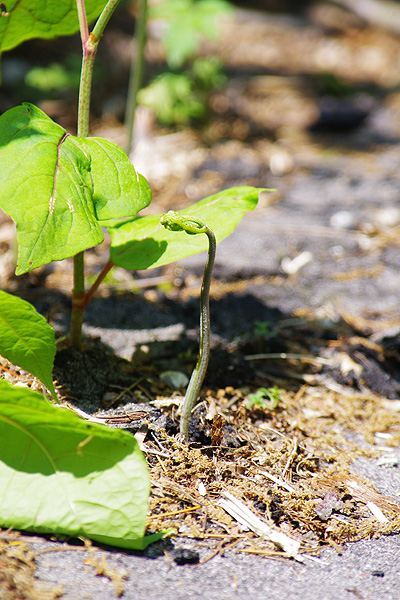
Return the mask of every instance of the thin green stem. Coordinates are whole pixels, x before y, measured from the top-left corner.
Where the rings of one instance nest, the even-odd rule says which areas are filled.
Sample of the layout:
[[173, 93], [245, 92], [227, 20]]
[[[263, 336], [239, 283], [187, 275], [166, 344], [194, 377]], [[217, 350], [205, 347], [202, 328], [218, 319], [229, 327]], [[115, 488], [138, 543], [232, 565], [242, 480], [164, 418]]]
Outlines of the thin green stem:
[[[87, 137], [89, 133], [90, 104], [94, 62], [97, 51], [99, 41], [108, 22], [120, 0], [109, 0], [95, 26], [92, 33], [88, 33], [87, 19], [84, 0], [77, 0], [77, 7], [79, 19], [83, 52], [78, 105], [77, 137]], [[80, 252], [74, 258], [74, 281], [70, 333], [70, 345], [80, 348], [81, 343], [83, 316], [85, 306], [84, 253]]]
[[87, 22], [84, 4], [84, 0], [77, 0], [77, 5], [81, 29], [81, 36], [83, 53], [79, 93], [78, 116], [78, 122], [77, 133], [78, 137], [87, 137], [89, 133], [90, 104], [94, 62], [98, 47], [99, 42], [106, 26], [118, 4], [120, 0], [109, 0], [98, 19], [92, 31], [89, 36], [87, 26]]
[[189, 420], [193, 409], [199, 396], [209, 361], [210, 347], [210, 327], [209, 294], [213, 267], [215, 258], [216, 248], [216, 239], [212, 230], [199, 219], [197, 217], [181, 215], [170, 210], [166, 215], [163, 215], [160, 222], [165, 227], [173, 231], [178, 231], [183, 230], [190, 234], [205, 233], [208, 237], [209, 244], [207, 261], [205, 266], [200, 298], [200, 322], [199, 353], [197, 362], [191, 376], [182, 407], [180, 423], [180, 432], [185, 439], [188, 439]]
[[89, 134], [89, 120], [90, 112], [91, 90], [92, 83], [94, 62], [97, 49], [93, 51], [87, 49], [87, 43], [83, 47], [83, 55], [81, 72], [78, 105], [78, 116], [77, 133], [78, 137], [87, 137]]
[[148, 9], [148, 5], [147, 0], [138, 0], [138, 5], [136, 19], [136, 29], [135, 33], [136, 43], [135, 54], [134, 59], [132, 56], [125, 118], [125, 123], [128, 134], [128, 140], [126, 148], [128, 155], [132, 152], [134, 129], [134, 124], [137, 105], [137, 96], [142, 84], [144, 68], [144, 54], [146, 42], [147, 17]]
[[[84, 0], [77, 0], [77, 7], [79, 18], [83, 53], [79, 93], [77, 133], [78, 137], [86, 137], [89, 132], [90, 99], [93, 69], [93, 65], [96, 51], [93, 52], [87, 49], [89, 38]], [[80, 349], [81, 345], [83, 316], [84, 310], [83, 304], [85, 295], [84, 266], [84, 253], [80, 252], [72, 258], [74, 263], [73, 276], [73, 290], [71, 320], [70, 329], [70, 344]]]
[[91, 36], [95, 36], [92, 42], [98, 44], [100, 39], [103, 34], [105, 28], [119, 3], [120, 0], [109, 0], [106, 5], [99, 17], [92, 31]]
[[180, 432], [186, 440], [188, 437], [188, 432], [190, 416], [199, 396], [208, 365], [210, 350], [210, 325], [209, 302], [209, 293], [216, 248], [216, 241], [213, 233], [208, 227], [206, 232], [209, 242], [208, 258], [205, 267], [200, 298], [200, 324], [199, 353], [197, 362], [192, 374], [185, 396], [182, 408], [180, 423]]

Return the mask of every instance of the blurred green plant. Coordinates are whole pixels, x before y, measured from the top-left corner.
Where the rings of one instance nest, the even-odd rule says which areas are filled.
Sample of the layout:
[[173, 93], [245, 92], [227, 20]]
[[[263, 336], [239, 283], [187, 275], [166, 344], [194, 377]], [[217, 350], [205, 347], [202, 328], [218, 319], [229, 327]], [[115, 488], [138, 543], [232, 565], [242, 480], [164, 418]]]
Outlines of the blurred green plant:
[[275, 338], [277, 334], [273, 331], [272, 326], [270, 321], [264, 321], [254, 320], [253, 325], [253, 333], [258, 336], [268, 339]]
[[62, 92], [69, 89], [78, 89], [80, 77], [79, 66], [78, 64], [75, 72], [70, 70], [60, 63], [53, 63], [46, 67], [35, 67], [28, 71], [25, 77], [25, 84], [42, 92], [50, 94]]
[[202, 39], [217, 40], [219, 33], [219, 19], [233, 10], [231, 6], [226, 0], [165, 0], [150, 8], [150, 18], [162, 19], [166, 25], [163, 41], [168, 64], [173, 69], [179, 68], [187, 61], [192, 59], [197, 54]]
[[[138, 93], [138, 103], [154, 110], [159, 122], [165, 125], [185, 124], [192, 120], [204, 120], [208, 111], [208, 95], [210, 91], [225, 84], [226, 78], [223, 73], [221, 61], [214, 56], [202, 58], [196, 57], [202, 40], [206, 39], [213, 40], [217, 39], [219, 34], [219, 21], [222, 16], [232, 11], [231, 5], [225, 0], [164, 0], [163, 2], [150, 8], [148, 17], [163, 20], [165, 24], [165, 30], [162, 39], [168, 65], [172, 71], [159, 74], [149, 85]], [[181, 70], [186, 63], [186, 69]]]
[[252, 337], [252, 341], [257, 343], [258, 352], [260, 353], [265, 351], [269, 341], [277, 337], [277, 333], [273, 329], [272, 323], [268, 320], [263, 321], [257, 320], [253, 320], [253, 326], [252, 333], [254, 337]]
[[261, 387], [253, 394], [248, 394], [248, 401], [246, 404], [246, 409], [255, 408], [259, 408], [265, 410], [271, 410], [276, 409], [281, 399], [280, 394], [279, 387], [275, 386], [274, 387], [268, 388]]
[[356, 89], [354, 85], [349, 84], [332, 73], [323, 73], [315, 75], [315, 80], [322, 93], [328, 95], [339, 98], [344, 98], [352, 96], [356, 93]]
[[225, 83], [226, 78], [222, 71], [222, 63], [215, 57], [209, 58], [196, 58], [191, 67], [181, 73], [165, 72], [156, 77], [150, 85], [140, 91], [138, 95], [138, 100], [141, 105], [153, 109], [160, 123], [165, 125], [186, 124], [192, 120], [202, 121], [208, 114], [207, 99], [209, 92], [217, 87], [221, 87]]
[[161, 73], [149, 86], [141, 90], [138, 95], [138, 101], [142, 105], [152, 109], [155, 113], [160, 123], [165, 125], [180, 124], [186, 123], [191, 119], [197, 119], [203, 117], [205, 110], [205, 105], [197, 98], [192, 82], [186, 74], [168, 73]]

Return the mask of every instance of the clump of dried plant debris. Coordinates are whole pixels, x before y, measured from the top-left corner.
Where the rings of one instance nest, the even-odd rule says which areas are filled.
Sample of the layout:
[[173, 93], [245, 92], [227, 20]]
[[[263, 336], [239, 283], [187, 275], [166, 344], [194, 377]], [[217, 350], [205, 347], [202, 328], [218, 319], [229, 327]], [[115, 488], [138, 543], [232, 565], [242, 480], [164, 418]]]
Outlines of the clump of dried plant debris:
[[62, 589], [60, 586], [56, 587], [50, 587], [38, 582], [35, 576], [36, 567], [35, 560], [35, 554], [28, 544], [26, 540], [21, 539], [17, 532], [0, 532], [0, 597], [9, 600], [54, 600], [62, 595]]
[[351, 473], [350, 466], [358, 456], [376, 457], [381, 453], [374, 441], [375, 434], [384, 433], [389, 444], [397, 441], [400, 434], [400, 414], [379, 396], [331, 391], [323, 387], [304, 385], [297, 393], [281, 390], [279, 406], [272, 410], [248, 409], [243, 391], [229, 388], [210, 395], [196, 410], [198, 429], [202, 429], [206, 442], [185, 444], [163, 430], [151, 431], [144, 446], [148, 453], [153, 489], [150, 505], [149, 526], [155, 530], [174, 526], [180, 535], [206, 540], [218, 540], [236, 544], [236, 550], [275, 556], [277, 544], [267, 540], [255, 531], [245, 532], [243, 524], [221, 508], [221, 498], [228, 493], [244, 503], [264, 523], [299, 542], [299, 553], [311, 553], [328, 544], [339, 549], [343, 543], [400, 531], [400, 506], [396, 501], [381, 494], [370, 484]]

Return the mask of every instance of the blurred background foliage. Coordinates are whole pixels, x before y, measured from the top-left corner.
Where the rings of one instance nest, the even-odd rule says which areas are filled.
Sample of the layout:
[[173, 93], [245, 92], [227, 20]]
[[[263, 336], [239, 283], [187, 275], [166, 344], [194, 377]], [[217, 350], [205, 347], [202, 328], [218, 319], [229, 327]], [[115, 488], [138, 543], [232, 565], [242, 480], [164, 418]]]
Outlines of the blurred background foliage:
[[[398, 94], [400, 87], [398, 48], [400, 25], [400, 3], [396, 0], [261, 0], [229, 2], [225, 0], [150, 0], [143, 86], [138, 96], [139, 104], [150, 110], [162, 127], [206, 126], [213, 118], [233, 119], [242, 109], [243, 101], [232, 101], [231, 96], [238, 93], [239, 84], [233, 89], [230, 83], [254, 77], [250, 95], [257, 96], [264, 102], [263, 116], [260, 105], [247, 110], [253, 123], [261, 115], [261, 134], [276, 130], [279, 113], [288, 107], [287, 126], [294, 122], [313, 127], [318, 122], [317, 113], [325, 118], [325, 124], [330, 128], [329, 113], [336, 112], [333, 120], [343, 117], [343, 123], [361, 123], [374, 102], [387, 99], [397, 116]], [[75, 127], [81, 51], [79, 35], [52, 41], [32, 40], [3, 55], [1, 65], [0, 112], [26, 100], [34, 102], [73, 132]], [[134, 34], [139, 0], [123, 0], [112, 20], [102, 42], [95, 65], [92, 119], [95, 129], [104, 125], [123, 126], [131, 61], [136, 49]], [[275, 105], [277, 77], [287, 77], [287, 87]], [[258, 13], [250, 28], [248, 16], [253, 9]], [[315, 95], [323, 101], [312, 107], [310, 95]], [[301, 83], [288, 79], [294, 74], [301, 78]], [[228, 90], [223, 98], [218, 92], [224, 88]], [[240, 130], [252, 131], [251, 123]], [[294, 96], [302, 102], [297, 108]], [[331, 99], [341, 99], [341, 104], [335, 103]], [[264, 24], [266, 33], [260, 33]]]
[[[154, 74], [151, 67], [145, 79], [145, 86], [140, 95], [140, 103], [152, 109], [160, 123], [167, 125], [185, 124], [193, 120], [203, 120], [207, 114], [207, 96], [210, 91], [221, 86], [226, 81], [221, 60], [214, 56], [198, 57], [199, 46], [205, 39], [217, 41], [219, 34], [219, 21], [221, 16], [231, 13], [233, 9], [228, 0], [163, 0], [149, 4], [148, 21], [161, 31], [160, 40], [165, 56], [165, 63], [158, 65]], [[75, 100], [78, 90], [81, 60], [79, 36], [75, 35], [55, 42], [36, 40], [25, 43], [19, 48], [4, 55], [2, 61], [2, 93], [0, 97], [1, 112], [12, 105], [28, 99], [37, 103], [60, 99], [66, 101]], [[123, 0], [111, 25], [119, 28], [125, 15], [127, 19], [123, 26], [124, 34], [129, 27], [133, 36], [135, 26], [136, 1]], [[100, 46], [99, 58], [95, 63], [94, 86], [99, 85], [99, 92], [104, 92], [113, 73], [109, 72], [108, 58]], [[115, 70], [118, 75], [120, 70], [117, 65]], [[96, 100], [93, 107], [96, 113]]]
[[[130, 158], [139, 172], [146, 176], [153, 190], [151, 209], [155, 212], [183, 208], [187, 203], [236, 185], [264, 186], [279, 189], [270, 202], [279, 202], [294, 176], [312, 171], [319, 176], [330, 176], [330, 167], [320, 167], [334, 158], [367, 152], [371, 173], [381, 159], [376, 149], [395, 146], [400, 138], [400, 0], [184, 0], [150, 0], [142, 84], [132, 146], [127, 141], [129, 128], [125, 126], [131, 65], [138, 55], [137, 18], [141, 0], [122, 0], [103, 37], [96, 60], [91, 107], [91, 135], [104, 137], [126, 148], [131, 147]], [[0, 113], [24, 101], [32, 101], [71, 133], [76, 131], [77, 99], [81, 57], [81, 45], [79, 34], [55, 40], [31, 40], [3, 54], [1, 61]], [[382, 158], [398, 172], [399, 155]], [[359, 179], [355, 176], [350, 185], [357, 186]], [[0, 250], [7, 247], [0, 237]]]
[[217, 40], [219, 35], [218, 21], [220, 17], [233, 11], [231, 5], [225, 0], [167, 0], [150, 6], [149, 18], [160, 20], [162, 29], [162, 41], [169, 70], [161, 73], [146, 87], [138, 95], [138, 103], [153, 109], [160, 123], [165, 125], [186, 124], [193, 120], [203, 120], [207, 114], [209, 91], [220, 87], [226, 82], [221, 61], [214, 56], [198, 58], [197, 56], [201, 42], [205, 39]]
[[163, 23], [164, 32], [162, 38], [168, 65], [172, 68], [180, 68], [187, 61], [191, 61], [196, 56], [202, 38], [218, 40], [220, 31], [218, 25], [218, 19], [225, 14], [229, 14], [232, 10], [231, 5], [225, 0], [165, 0], [157, 4], [150, 5], [149, 19], [160, 19]]

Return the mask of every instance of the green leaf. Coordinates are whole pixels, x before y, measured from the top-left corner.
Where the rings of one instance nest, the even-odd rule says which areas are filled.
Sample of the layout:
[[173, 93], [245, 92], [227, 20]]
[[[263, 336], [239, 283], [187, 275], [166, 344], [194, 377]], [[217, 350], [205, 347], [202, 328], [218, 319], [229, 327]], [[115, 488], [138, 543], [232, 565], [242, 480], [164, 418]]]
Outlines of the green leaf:
[[126, 153], [113, 143], [101, 138], [74, 138], [75, 142], [91, 156], [91, 175], [93, 183], [93, 198], [97, 219], [102, 220], [132, 216], [147, 206], [151, 200], [151, 191], [145, 178], [136, 172]]
[[123, 430], [110, 428], [85, 421], [67, 409], [56, 407], [44, 401], [40, 395], [28, 390], [11, 386], [0, 380], [0, 527], [10, 527], [40, 533], [64, 534], [70, 536], [84, 536], [105, 544], [132, 549], [143, 549], [155, 536], [144, 537], [149, 491], [149, 480], [146, 462], [134, 437]]
[[[129, 220], [109, 228], [111, 239], [111, 247], [110, 256], [112, 261], [119, 266], [132, 270], [137, 270], [164, 265], [182, 258], [190, 256], [208, 248], [208, 241], [206, 236], [189, 236], [184, 232], [170, 232], [159, 223], [161, 215], [152, 215]], [[246, 186], [228, 189], [218, 194], [210, 196], [179, 212], [186, 215], [192, 215], [200, 218], [211, 228], [216, 236], [217, 242], [221, 241], [232, 232], [245, 213], [254, 209], [257, 204], [259, 192], [264, 190]]]
[[254, 393], [248, 395], [248, 401], [245, 407], [249, 409], [255, 406], [264, 410], [274, 410], [278, 405], [281, 399], [280, 396], [280, 391], [278, 387], [274, 386], [275, 387], [267, 388], [261, 387]]
[[123, 151], [111, 142], [95, 138], [82, 139], [68, 134], [33, 104], [25, 103], [4, 113], [0, 118], [0, 205], [16, 222], [19, 249], [17, 274], [23, 273], [47, 263], [72, 256], [103, 241], [103, 234], [97, 219], [133, 216], [150, 202], [150, 192], [147, 182], [139, 176]]
[[54, 330], [29, 302], [0, 290], [0, 354], [14, 364], [27, 371], [39, 379], [50, 391], [55, 399], [57, 398], [53, 383], [52, 373], [54, 358], [56, 351]]
[[[71, 35], [79, 30], [79, 23], [75, 0], [51, 0], [47, 2], [40, 2], [36, 0], [5, 0], [2, 4], [5, 8], [0, 16], [0, 53], [16, 46], [26, 40], [34, 38], [44, 38], [48, 39], [64, 35]], [[85, 5], [89, 24], [99, 15], [106, 4], [106, 0], [85, 0]]]

